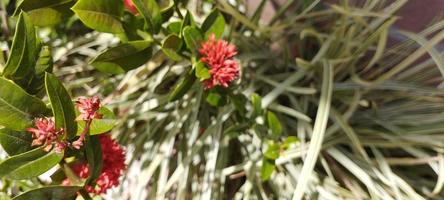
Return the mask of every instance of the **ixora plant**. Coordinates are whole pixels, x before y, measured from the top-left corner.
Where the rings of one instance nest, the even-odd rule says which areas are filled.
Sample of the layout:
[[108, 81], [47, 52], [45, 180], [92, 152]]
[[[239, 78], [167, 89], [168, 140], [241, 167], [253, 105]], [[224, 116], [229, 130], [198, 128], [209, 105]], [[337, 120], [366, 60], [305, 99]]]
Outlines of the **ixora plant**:
[[[0, 100], [0, 144], [5, 155], [0, 154], [0, 198], [19, 200], [38, 199], [195, 199], [407, 199], [444, 198], [444, 159], [443, 150], [444, 110], [442, 85], [444, 66], [441, 52], [434, 48], [444, 37], [444, 22], [437, 22], [418, 34], [390, 29], [397, 19], [396, 13], [407, 1], [366, 1], [361, 4], [345, 0], [333, 4], [317, 0], [285, 1], [257, 1], [257, 6], [246, 3], [251, 1], [137, 0], [1, 0]], [[409, 38], [399, 44], [388, 44], [393, 35]]]

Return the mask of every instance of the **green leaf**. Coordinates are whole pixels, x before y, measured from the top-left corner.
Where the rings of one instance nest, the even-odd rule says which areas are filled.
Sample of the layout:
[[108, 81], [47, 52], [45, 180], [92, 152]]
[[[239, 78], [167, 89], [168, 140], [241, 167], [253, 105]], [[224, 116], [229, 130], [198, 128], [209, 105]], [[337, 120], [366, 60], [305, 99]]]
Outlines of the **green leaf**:
[[226, 100], [225, 96], [222, 95], [218, 92], [214, 90], [211, 90], [208, 95], [206, 99], [206, 100], [210, 105], [215, 106], [221, 106], [225, 104]]
[[272, 174], [275, 170], [276, 169], [275, 160], [271, 159], [264, 158], [262, 161], [261, 174], [261, 180], [263, 181], [268, 181]]
[[162, 50], [166, 56], [175, 61], [180, 61], [183, 59], [181, 55], [178, 54], [178, 52], [181, 48], [183, 43], [182, 39], [177, 36], [178, 35], [171, 34], [164, 40], [162, 46]]
[[4, 150], [11, 156], [23, 153], [28, 151], [32, 149], [32, 136], [30, 133], [18, 131], [8, 130], [10, 129], [2, 128], [4, 129], [0, 129], [0, 143]]
[[45, 77], [45, 81], [46, 91], [50, 101], [53, 113], [55, 119], [55, 123], [57, 128], [63, 128], [69, 139], [75, 136], [77, 132], [77, 124], [75, 120], [76, 116], [75, 115], [75, 110], [71, 98], [62, 83], [52, 74], [46, 72]]
[[44, 187], [31, 190], [24, 193], [12, 199], [15, 200], [64, 200], [75, 199], [77, 195], [77, 193], [81, 188], [82, 187], [74, 186], [46, 186], [48, 187]]
[[282, 127], [280, 122], [279, 120], [273, 112], [269, 111], [267, 113], [267, 117], [268, 127], [269, 127], [271, 131], [273, 136], [277, 137], [281, 135], [282, 131]]
[[24, 0], [16, 7], [15, 13], [18, 13], [23, 10], [29, 15], [31, 20], [34, 25], [39, 26], [52, 26], [57, 24], [61, 22], [68, 17], [72, 15], [72, 11], [70, 11], [70, 7], [76, 2], [73, 0]]
[[22, 12], [19, 16], [16, 27], [16, 30], [13, 41], [10, 54], [5, 67], [3, 71], [3, 76], [15, 82], [21, 86], [27, 86], [29, 81], [29, 76], [33, 75], [35, 62], [37, 55], [38, 43], [36, 37], [35, 28], [31, 22], [30, 18], [27, 14]]
[[0, 177], [6, 177], [10, 179], [17, 180], [21, 180], [33, 178], [38, 176], [44, 173], [49, 170], [60, 162], [63, 157], [64, 153], [57, 153], [53, 150], [49, 152], [44, 151], [41, 147], [24, 153], [13, 156], [7, 159], [0, 163]]
[[206, 68], [205, 64], [202, 62], [200, 61], [194, 64], [195, 72], [196, 77], [201, 81], [208, 79], [212, 76], [211, 75], [208, 68]]
[[[90, 127], [89, 134], [91, 135], [95, 135], [105, 133], [111, 130], [115, 125], [117, 120], [113, 112], [107, 108], [105, 107], [101, 107], [98, 111], [101, 115], [102, 113], [102, 118], [100, 119], [93, 119]], [[79, 121], [78, 124], [78, 128], [77, 135], [80, 135], [83, 131], [85, 126], [85, 122], [83, 121]], [[79, 115], [77, 111], [76, 110], [77, 116]]]
[[225, 20], [223, 16], [219, 11], [215, 9], [210, 13], [204, 21], [201, 27], [202, 33], [203, 31], [206, 38], [207, 38], [213, 33], [215, 34], [216, 38], [220, 38], [222, 35], [224, 31], [225, 25]]
[[203, 37], [199, 29], [195, 28], [196, 27], [186, 26], [183, 31], [183, 35], [185, 42], [187, 46], [193, 53], [197, 54], [200, 47], [200, 45], [203, 39]]
[[171, 34], [180, 35], [181, 31], [181, 26], [182, 22], [181, 21], [178, 21], [174, 22], [170, 22], [172, 23], [168, 24], [167, 29], [169, 34]]
[[290, 137], [287, 137], [281, 145], [281, 148], [286, 150], [287, 149], [293, 144], [297, 143], [298, 141], [299, 143], [299, 139], [297, 137], [293, 136], [288, 136]]
[[88, 136], [86, 142], [86, 156], [89, 166], [89, 171], [92, 172], [88, 178], [85, 183], [85, 185], [94, 185], [94, 184], [96, 180], [100, 175], [102, 168], [102, 163], [103, 165], [102, 158], [102, 151], [100, 142], [97, 136]]
[[183, 30], [186, 28], [184, 27], [190, 26], [195, 27], [196, 25], [192, 14], [188, 9], [187, 12], [183, 20], [182, 21], [181, 28], [180, 26], [181, 34], [178, 36], [182, 36], [183, 34]]
[[264, 154], [264, 155], [266, 158], [274, 160], [278, 158], [280, 154], [280, 147], [277, 143], [271, 142], [269, 142], [268, 147], [265, 153]]
[[153, 33], [158, 33], [161, 27], [162, 23], [162, 14], [159, 6], [155, 0], [133, 0], [133, 2], [137, 9], [141, 14], [145, 20], [147, 26], [147, 30], [148, 30]]
[[52, 72], [53, 64], [53, 60], [48, 46], [44, 46], [41, 50], [35, 68], [35, 72], [34, 76], [32, 76], [28, 89], [29, 93], [33, 94], [37, 94], [38, 93], [44, 89], [44, 80], [45, 72]]
[[125, 43], [109, 49], [99, 55], [91, 61], [91, 65], [100, 71], [109, 73], [114, 74], [121, 74], [136, 68], [144, 64], [151, 58], [152, 54], [151, 41], [130, 41], [132, 42]]
[[48, 110], [45, 105], [41, 100], [30, 95], [17, 85], [11, 81], [4, 78], [0, 77], [0, 125], [6, 127], [10, 129], [19, 131], [24, 130], [32, 125], [32, 121], [34, 117], [47, 113]]
[[258, 94], [254, 93], [253, 92], [251, 99], [252, 97], [253, 112], [253, 116], [254, 118], [258, 116], [262, 115], [263, 111], [262, 106], [262, 99]]
[[86, 26], [101, 32], [118, 33], [123, 33], [124, 31], [120, 18], [122, 15], [124, 10], [123, 7], [123, 1], [107, 0], [93, 0], [95, 1], [87, 0], [79, 0], [72, 9]]
[[181, 98], [185, 95], [195, 82], [196, 78], [194, 74], [194, 69], [190, 69], [192, 70], [188, 71], [184, 78], [178, 83], [173, 91], [169, 97], [169, 101], [175, 101]]

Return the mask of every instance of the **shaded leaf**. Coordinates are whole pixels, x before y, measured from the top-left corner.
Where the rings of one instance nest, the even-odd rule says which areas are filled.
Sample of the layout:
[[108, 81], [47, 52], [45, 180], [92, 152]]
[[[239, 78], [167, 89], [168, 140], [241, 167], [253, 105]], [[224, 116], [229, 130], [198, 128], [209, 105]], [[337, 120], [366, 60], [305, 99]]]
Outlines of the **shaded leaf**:
[[166, 56], [167, 55], [170, 58], [175, 61], [179, 61], [183, 59], [182, 56], [177, 53], [181, 48], [183, 43], [182, 39], [177, 36], [178, 35], [171, 34], [164, 40], [162, 46], [162, 50]]
[[12, 80], [22, 87], [28, 86], [29, 78], [33, 73], [34, 71], [35, 60], [37, 56], [38, 50], [38, 43], [36, 37], [35, 28], [31, 22], [30, 18], [27, 14], [22, 12], [19, 16], [16, 27], [16, 31], [14, 37], [11, 49], [11, 52], [8, 59], [2, 75], [11, 80]]
[[196, 78], [194, 74], [194, 69], [191, 69], [177, 85], [169, 97], [169, 101], [175, 101], [181, 98], [185, 95], [195, 82]]
[[262, 106], [262, 99], [258, 94], [254, 93], [253, 92], [251, 99], [253, 107], [253, 118], [257, 117], [258, 116], [262, 115], [263, 111]]
[[77, 193], [81, 188], [82, 187], [74, 186], [46, 186], [48, 187], [44, 187], [31, 190], [21, 194], [13, 199], [14, 200], [44, 200], [42, 199], [49, 200], [64, 200], [75, 199], [77, 195]]
[[57, 153], [53, 150], [49, 152], [44, 151], [41, 147], [21, 154], [19, 154], [11, 157], [7, 159], [0, 163], [0, 177], [6, 177], [10, 179], [17, 180], [21, 180], [28, 179], [39, 176], [58, 164], [63, 157], [63, 153]]
[[265, 159], [262, 160], [261, 175], [261, 180], [263, 181], [265, 181], [269, 180], [269, 179], [276, 168], [275, 163], [276, 162], [272, 159], [263, 158]]
[[34, 25], [39, 26], [52, 26], [57, 24], [61, 22], [69, 16], [73, 14], [70, 8], [75, 2], [74, 0], [24, 0], [16, 7], [15, 13], [19, 13], [21, 10], [25, 11], [29, 15], [31, 20]]
[[63, 128], [69, 139], [75, 136], [77, 132], [77, 124], [75, 120], [76, 117], [75, 114], [74, 106], [72, 102], [71, 98], [62, 83], [52, 74], [46, 72], [45, 77], [45, 82], [46, 90], [52, 109], [55, 120], [56, 128]]
[[159, 6], [155, 0], [133, 0], [133, 2], [137, 9], [141, 14], [145, 20], [147, 26], [147, 30], [148, 30], [153, 33], [158, 33], [162, 24], [162, 16], [161, 11]]
[[86, 156], [89, 166], [89, 171], [92, 172], [88, 178], [85, 183], [85, 185], [94, 185], [94, 184], [96, 180], [100, 175], [102, 168], [102, 163], [103, 165], [102, 158], [102, 151], [100, 142], [97, 136], [88, 136], [86, 142], [86, 147], [85, 152], [86, 150]]
[[32, 149], [32, 136], [30, 133], [18, 131], [8, 130], [10, 129], [2, 128], [4, 129], [0, 129], [0, 143], [3, 149], [11, 156], [23, 153], [28, 151]]
[[276, 137], [281, 135], [282, 131], [282, 127], [279, 120], [273, 112], [269, 111], [267, 113], [267, 118], [268, 126], [270, 129], [272, 133], [272, 135]]
[[0, 77], [0, 125], [8, 128], [14, 130], [24, 130], [32, 125], [33, 118], [41, 114], [45, 114], [48, 110], [45, 105], [41, 100], [30, 95], [17, 85], [11, 81], [4, 78]]
[[87, 0], [80, 0], [71, 8], [77, 15], [84, 24], [89, 27], [93, 29], [101, 32], [118, 33], [123, 33], [124, 31], [120, 18], [122, 15], [124, 10], [123, 7], [123, 1], [105, 0], [93, 0], [95, 1]]
[[212, 76], [211, 75], [208, 68], [206, 68], [205, 64], [202, 62], [200, 61], [194, 64], [194, 65], [196, 77], [201, 81], [208, 79]]
[[213, 32], [215, 34], [216, 38], [220, 38], [222, 35], [224, 31], [225, 27], [225, 20], [223, 16], [219, 11], [215, 9], [210, 13], [204, 21], [201, 27], [201, 29], [207, 39]]
[[198, 51], [201, 45], [200, 45], [203, 39], [203, 37], [200, 31], [200, 30], [195, 27], [188, 26], [184, 28], [183, 32], [183, 36], [186, 44], [189, 49], [194, 53], [198, 53]]
[[117, 74], [124, 73], [131, 70], [136, 68], [144, 64], [151, 58], [152, 54], [151, 41], [130, 41], [132, 42], [125, 43], [109, 49], [99, 55], [91, 61], [91, 65], [101, 71], [113, 74]]

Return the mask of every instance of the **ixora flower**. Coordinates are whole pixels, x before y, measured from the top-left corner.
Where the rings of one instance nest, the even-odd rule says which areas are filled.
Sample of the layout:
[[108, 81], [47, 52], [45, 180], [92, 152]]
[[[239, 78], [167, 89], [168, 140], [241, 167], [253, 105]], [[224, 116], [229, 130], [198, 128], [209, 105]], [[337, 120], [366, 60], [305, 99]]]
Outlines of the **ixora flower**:
[[[95, 186], [87, 186], [86, 189], [89, 193], [93, 193], [97, 195], [106, 193], [107, 190], [111, 188], [119, 185], [119, 178], [123, 172], [126, 168], [125, 159], [125, 154], [121, 146], [107, 134], [99, 135], [99, 140], [101, 145], [102, 153], [102, 159], [103, 163], [101, 172], [97, 180]], [[83, 179], [87, 179], [90, 174], [89, 167], [87, 163], [76, 163], [71, 166], [71, 168], [78, 177]], [[70, 185], [69, 179], [65, 179], [61, 185]]]
[[99, 119], [103, 116], [97, 112], [99, 110], [101, 106], [101, 102], [99, 98], [96, 96], [95, 96], [91, 98], [83, 98], [85, 97], [79, 98], [76, 102], [76, 106], [80, 113], [80, 116], [76, 119], [81, 120], [85, 120], [85, 121], [94, 119], [95, 118]]
[[[36, 146], [45, 145], [44, 149], [45, 151], [49, 151], [52, 147], [52, 143], [56, 141], [58, 137], [64, 133], [63, 128], [58, 130], [57, 131], [55, 123], [53, 119], [54, 118], [48, 118], [44, 117], [46, 118], [37, 118], [34, 120], [35, 126], [35, 128], [29, 128], [26, 130], [32, 134], [33, 141], [32, 142], [32, 146]], [[64, 148], [64, 147], [63, 143], [59, 142], [58, 141], [56, 146], [59, 152], [60, 151]]]
[[85, 135], [89, 132], [89, 128], [91, 124], [93, 119], [98, 119], [102, 118], [102, 115], [97, 111], [101, 108], [101, 103], [100, 99], [96, 96], [95, 96], [91, 98], [83, 98], [85, 97], [79, 98], [76, 102], [76, 106], [80, 113], [80, 114], [77, 118], [77, 120], [82, 120], [86, 122], [86, 125], [78, 140], [74, 141], [72, 144], [73, 148], [80, 149], [82, 145], [83, 147], [83, 142], [85, 138]]
[[211, 77], [203, 82], [206, 88], [210, 89], [218, 85], [225, 87], [228, 87], [230, 83], [238, 77], [239, 73], [239, 64], [232, 58], [237, 54], [236, 47], [224, 40], [220, 39], [216, 39], [215, 35], [211, 34], [208, 40], [202, 43], [201, 47], [199, 51], [202, 56], [201, 61], [208, 65], [210, 68], [209, 72]]
[[126, 9], [130, 11], [131, 13], [136, 14], [138, 12], [137, 9], [132, 1], [133, 0], [124, 0], [124, 4]]

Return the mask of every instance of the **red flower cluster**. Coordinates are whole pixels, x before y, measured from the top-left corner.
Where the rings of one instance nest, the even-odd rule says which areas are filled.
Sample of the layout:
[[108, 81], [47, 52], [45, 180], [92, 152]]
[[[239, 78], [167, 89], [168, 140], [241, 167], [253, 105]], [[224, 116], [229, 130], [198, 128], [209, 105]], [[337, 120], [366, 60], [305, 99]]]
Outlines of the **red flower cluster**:
[[[123, 150], [120, 145], [107, 134], [99, 135], [99, 140], [101, 144], [102, 152], [102, 159], [103, 163], [101, 173], [96, 182], [96, 186], [87, 186], [86, 188], [89, 193], [101, 194], [106, 193], [107, 190], [118, 185], [119, 185], [119, 178], [122, 173], [122, 171], [126, 169], [125, 160], [125, 154]], [[74, 173], [79, 177], [83, 179], [88, 178], [89, 174], [89, 169], [88, 164], [84, 163], [77, 163], [71, 166]], [[67, 178], [63, 183], [63, 185], [68, 185], [70, 184]]]
[[63, 129], [57, 130], [55, 124], [54, 120], [51, 118], [36, 118], [34, 121], [36, 128], [28, 128], [27, 131], [31, 133], [33, 138], [32, 145], [32, 146], [36, 146], [43, 145], [45, 146], [44, 150], [49, 151], [52, 147], [52, 142], [56, 141], [58, 137], [59, 136], [63, 134]]
[[95, 118], [101, 119], [102, 115], [98, 113], [99, 108], [101, 107], [101, 103], [99, 98], [96, 96], [95, 96], [91, 98], [79, 98], [76, 102], [76, 106], [78, 109], [80, 113], [79, 119], [87, 121], [87, 120], [91, 120]]
[[208, 41], [204, 42], [199, 50], [199, 51], [202, 56], [201, 61], [207, 64], [210, 68], [209, 72], [210, 72], [211, 77], [203, 82], [207, 89], [210, 89], [218, 85], [225, 87], [228, 87], [229, 83], [230, 83], [238, 77], [239, 73], [239, 64], [232, 58], [237, 54], [236, 47], [226, 41], [220, 39], [216, 39], [215, 35], [211, 34]]
[[124, 4], [126, 9], [130, 11], [131, 13], [136, 14], [138, 12], [137, 9], [132, 1], [133, 0], [124, 0]]
[[89, 127], [91, 124], [93, 119], [98, 119], [102, 118], [102, 115], [97, 111], [100, 109], [101, 105], [100, 99], [96, 96], [95, 97], [89, 98], [79, 98], [76, 102], [76, 106], [80, 113], [80, 114], [77, 118], [77, 120], [83, 120], [87, 123], [86, 124], [84, 131], [81, 133], [80, 138], [72, 143], [72, 146], [77, 149], [80, 149], [83, 144], [84, 138], [85, 140], [85, 136], [89, 131]]

